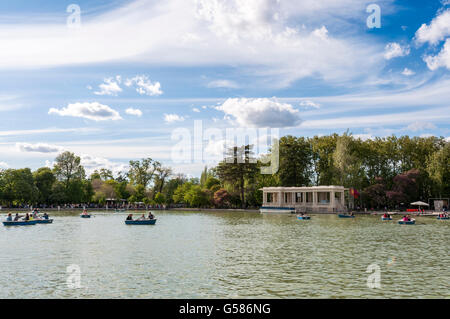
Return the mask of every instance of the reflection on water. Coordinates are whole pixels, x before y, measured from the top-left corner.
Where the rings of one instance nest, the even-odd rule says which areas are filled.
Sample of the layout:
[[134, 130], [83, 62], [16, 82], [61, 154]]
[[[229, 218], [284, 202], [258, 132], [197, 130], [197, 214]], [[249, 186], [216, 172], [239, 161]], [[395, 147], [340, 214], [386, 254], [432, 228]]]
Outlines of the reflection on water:
[[[359, 216], [355, 219], [339, 219], [333, 215], [313, 216], [311, 221], [299, 221], [293, 216], [267, 216], [256, 213], [226, 212], [217, 213], [157, 212], [158, 223], [154, 226], [128, 226], [124, 224], [125, 214], [98, 212], [90, 219], [79, 218], [78, 213], [54, 214], [54, 224], [0, 229], [0, 298], [347, 298], [351, 297], [374, 298], [425, 298], [450, 296], [449, 222], [422, 217], [417, 218], [417, 226], [400, 226], [393, 222], [382, 222], [375, 216]], [[381, 289], [367, 288], [367, 266], [375, 263], [381, 267]], [[67, 267], [74, 264], [81, 268], [81, 289], [70, 289], [67, 285]]]

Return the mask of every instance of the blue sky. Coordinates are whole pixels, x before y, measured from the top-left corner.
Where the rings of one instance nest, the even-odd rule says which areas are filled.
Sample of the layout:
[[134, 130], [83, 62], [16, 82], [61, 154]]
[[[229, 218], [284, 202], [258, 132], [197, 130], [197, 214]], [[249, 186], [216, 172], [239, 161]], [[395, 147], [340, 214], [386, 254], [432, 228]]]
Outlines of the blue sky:
[[[212, 128], [221, 130], [223, 138], [202, 141], [202, 153], [219, 153], [226, 140], [226, 128], [278, 128], [281, 135], [314, 136], [349, 131], [363, 139], [390, 135], [431, 136], [450, 137], [450, 1], [372, 1], [256, 0], [82, 1], [41, 1], [0, 2], [0, 167], [29, 167], [33, 169], [51, 164], [59, 151], [68, 150], [80, 155], [89, 171], [103, 166], [116, 171], [124, 170], [129, 159], [152, 157], [180, 172], [196, 176], [207, 163], [203, 159], [179, 164], [172, 152], [179, 141], [171, 136], [183, 127], [193, 134], [195, 120], [202, 120], [203, 129]], [[373, 2], [381, 8], [381, 28], [368, 28], [366, 7]], [[81, 9], [79, 25], [68, 24], [67, 6], [75, 4]]]

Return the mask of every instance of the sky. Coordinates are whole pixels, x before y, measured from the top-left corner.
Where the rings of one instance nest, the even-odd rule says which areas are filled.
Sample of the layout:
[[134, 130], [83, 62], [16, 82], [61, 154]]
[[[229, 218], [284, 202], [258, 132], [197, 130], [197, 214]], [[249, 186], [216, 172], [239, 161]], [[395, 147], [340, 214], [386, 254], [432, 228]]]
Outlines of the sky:
[[56, 155], [67, 150], [76, 153], [89, 173], [101, 167], [118, 172], [126, 170], [128, 161], [150, 157], [172, 167], [176, 173], [198, 176], [205, 165], [213, 166], [230, 142], [227, 130], [238, 129], [257, 132], [246, 140], [263, 145], [257, 149], [262, 153], [267, 150], [264, 143], [276, 135], [310, 136], [349, 132], [363, 139], [396, 135], [450, 137], [450, 0], [421, 1], [307, 0], [154, 0], [110, 1], [101, 0], [81, 1], [17, 0], [0, 2], [0, 168], [51, 167]]

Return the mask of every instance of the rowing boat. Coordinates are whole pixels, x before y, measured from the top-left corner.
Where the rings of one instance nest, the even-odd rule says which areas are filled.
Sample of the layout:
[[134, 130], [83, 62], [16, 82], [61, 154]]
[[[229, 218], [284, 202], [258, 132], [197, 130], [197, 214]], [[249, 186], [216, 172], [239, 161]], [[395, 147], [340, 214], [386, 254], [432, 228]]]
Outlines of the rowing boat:
[[353, 215], [342, 214], [338, 214], [338, 217], [341, 218], [355, 218], [355, 216]]
[[126, 219], [125, 224], [130, 225], [155, 225], [156, 221], [156, 219], [153, 219], [149, 220], [127, 220]]
[[34, 222], [35, 220], [37, 224], [49, 224], [53, 223], [53, 219], [34, 219]]
[[298, 216], [296, 217], [300, 220], [309, 220], [312, 218], [309, 216]]
[[399, 219], [398, 224], [407, 225], [414, 225], [415, 223], [415, 219], [411, 219], [413, 220], [407, 221], [400, 220]]
[[34, 225], [36, 224], [36, 220], [33, 220], [29, 221], [4, 221], [3, 224], [5, 226], [23, 226]]

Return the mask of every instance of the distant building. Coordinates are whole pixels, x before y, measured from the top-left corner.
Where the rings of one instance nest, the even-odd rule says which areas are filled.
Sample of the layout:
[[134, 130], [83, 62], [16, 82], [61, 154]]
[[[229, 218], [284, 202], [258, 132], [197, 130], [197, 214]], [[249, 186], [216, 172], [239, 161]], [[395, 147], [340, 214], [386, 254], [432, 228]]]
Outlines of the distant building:
[[326, 213], [341, 212], [345, 210], [345, 191], [349, 190], [341, 186], [315, 186], [311, 187], [265, 187], [261, 189], [263, 192], [263, 206], [259, 209], [263, 213], [293, 213], [297, 212], [314, 213]]

